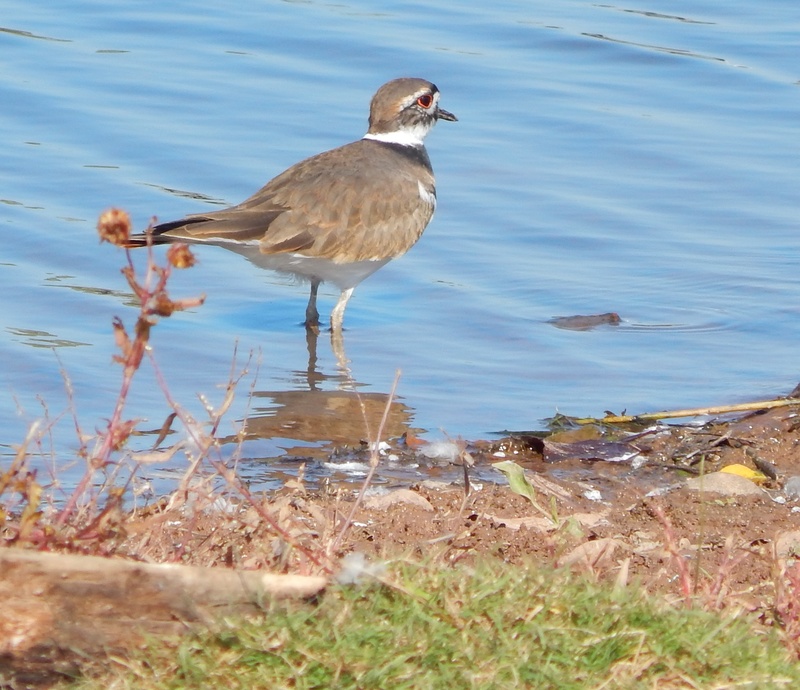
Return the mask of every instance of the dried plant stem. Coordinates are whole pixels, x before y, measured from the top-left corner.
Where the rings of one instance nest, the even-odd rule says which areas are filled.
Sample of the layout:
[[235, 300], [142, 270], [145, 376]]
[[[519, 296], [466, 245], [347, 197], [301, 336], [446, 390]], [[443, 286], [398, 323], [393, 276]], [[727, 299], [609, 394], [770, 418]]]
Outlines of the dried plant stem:
[[388, 419], [392, 403], [394, 399], [401, 374], [400, 370], [397, 370], [394, 379], [375, 438], [371, 442], [370, 468], [364, 480], [351, 509], [339, 533], [329, 547], [329, 554], [334, 554], [340, 546], [351, 524], [377, 469], [380, 457], [379, 443]]
[[[75, 509], [79, 498], [84, 495], [94, 476], [94, 472], [106, 466], [110, 460], [111, 454], [127, 436], [121, 439], [118, 431], [123, 426], [122, 415], [134, 376], [137, 371], [146, 348], [149, 323], [146, 313], [147, 307], [143, 292], [148, 289], [134, 286], [134, 271], [130, 251], [126, 250], [128, 265], [123, 271], [140, 299], [140, 313], [136, 329], [136, 336], [133, 342], [127, 341], [127, 335], [124, 335], [127, 347], [123, 348], [123, 376], [112, 415], [107, 423], [100, 447], [89, 460], [89, 467], [71, 494], [66, 504], [56, 519], [56, 525], [60, 527], [64, 525]], [[123, 339], [124, 328], [120, 320], [115, 317], [114, 328], [119, 343]], [[169, 275], [168, 270], [158, 271], [161, 275], [155, 290], [163, 290]], [[145, 287], [152, 281], [154, 263], [151, 255], [148, 260], [148, 267], [145, 282]]]
[[203, 298], [173, 301], [168, 296], [166, 288], [171, 274], [171, 263], [161, 268], [156, 262], [153, 254], [152, 245], [148, 244], [147, 267], [142, 281], [137, 278], [130, 249], [125, 248], [127, 263], [122, 272], [140, 303], [133, 339], [130, 338], [120, 318], [114, 318], [113, 326], [116, 343], [122, 353], [114, 359], [123, 366], [122, 379], [112, 415], [108, 421], [99, 447], [88, 459], [89, 466], [56, 519], [56, 526], [63, 527], [75, 511], [79, 501], [85, 494], [94, 478], [95, 472], [108, 466], [112, 461], [112, 453], [123, 446], [136, 425], [135, 421], [123, 419], [123, 413], [134, 377], [148, 348], [150, 331], [160, 317], [168, 316], [175, 311], [202, 303]]
[[226, 467], [222, 461], [209, 459], [210, 464], [229, 485], [233, 490], [244, 498], [250, 506], [254, 508], [261, 519], [268, 523], [275, 533], [279, 536], [288, 544], [302, 552], [312, 563], [330, 573], [330, 568], [326, 567], [311, 551], [300, 543], [272, 517], [256, 499], [242, 481], [237, 477], [235, 472]]
[[132, 380], [136, 369], [125, 366], [122, 382], [113, 413], [108, 422], [101, 446], [97, 453], [89, 460], [90, 466], [72, 492], [65, 506], [57, 517], [56, 523], [59, 527], [64, 525], [74, 510], [80, 497], [84, 495], [90, 483], [93, 479], [95, 471], [104, 467], [108, 464], [110, 456], [115, 447], [115, 440], [120, 441], [114, 432], [122, 425], [122, 413], [124, 409]]
[[8, 487], [21, 472], [26, 465], [27, 459], [28, 448], [34, 441], [39, 432], [40, 426], [40, 421], [34, 421], [29, 427], [28, 431], [25, 438], [18, 448], [9, 468], [0, 475], [0, 496], [4, 493]]
[[232, 491], [240, 496], [247, 502], [281, 539], [299, 551], [316, 566], [330, 573], [329, 568], [307, 548], [299, 542], [270, 515], [237, 476], [235, 471], [226, 466], [225, 462], [210, 457], [209, 453], [216, 443], [215, 438], [222, 419], [232, 403], [235, 391], [242, 378], [247, 375], [252, 358], [251, 354], [244, 368], [237, 372], [235, 362], [237, 353], [234, 352], [229, 379], [222, 404], [216, 408], [212, 408], [208, 402], [203, 400], [210, 417], [212, 427], [209, 433], [201, 433], [199, 427], [173, 399], [162, 373], [154, 358], [151, 355], [151, 362], [159, 385], [165, 398], [183, 424], [191, 444], [196, 447], [190, 466], [185, 473], [177, 490], [172, 495], [167, 509], [174, 508], [177, 497], [188, 494], [190, 480], [196, 473], [201, 463], [205, 459], [228, 485]]
[[673, 527], [671, 523], [660, 506], [655, 506], [654, 512], [664, 531], [665, 544], [665, 548], [672, 558], [677, 568], [684, 602], [687, 607], [692, 607], [692, 598], [694, 591], [694, 587], [690, 570], [685, 558], [681, 555], [676, 540]]
[[613, 424], [648, 421], [655, 421], [663, 419], [712, 415], [763, 410], [796, 405], [800, 405], [800, 398], [786, 398], [763, 401], [759, 401], [730, 405], [656, 412], [633, 415], [610, 415], [600, 418], [580, 418], [571, 420], [579, 425], [592, 424]]

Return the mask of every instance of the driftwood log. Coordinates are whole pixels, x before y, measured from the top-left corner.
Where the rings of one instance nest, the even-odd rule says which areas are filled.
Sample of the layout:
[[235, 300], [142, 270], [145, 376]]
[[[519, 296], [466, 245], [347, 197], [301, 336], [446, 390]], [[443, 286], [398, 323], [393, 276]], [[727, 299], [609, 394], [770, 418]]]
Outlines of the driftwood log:
[[148, 637], [179, 634], [199, 625], [207, 626], [222, 615], [259, 613], [274, 600], [312, 598], [324, 589], [328, 580], [320, 576], [279, 575], [260, 572], [186, 566], [175, 564], [147, 564], [103, 557], [45, 553], [6, 548], [0, 550], [0, 686], [31, 686], [53, 674], [73, 673], [79, 659], [132, 648]]

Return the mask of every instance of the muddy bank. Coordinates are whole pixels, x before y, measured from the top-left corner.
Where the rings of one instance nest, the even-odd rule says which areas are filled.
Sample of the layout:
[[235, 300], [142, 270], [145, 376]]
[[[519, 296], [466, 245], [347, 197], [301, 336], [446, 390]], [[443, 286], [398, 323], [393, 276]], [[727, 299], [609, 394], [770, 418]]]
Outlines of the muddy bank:
[[[167, 563], [218, 570], [319, 575], [329, 582], [338, 576], [342, 556], [362, 553], [367, 564], [408, 557], [448, 568], [489, 558], [524, 567], [571, 567], [621, 586], [641, 586], [675, 600], [701, 596], [703, 606], [744, 608], [768, 624], [777, 584], [800, 552], [800, 505], [795, 477], [800, 475], [800, 418], [797, 407], [784, 407], [707, 425], [627, 429], [608, 435], [581, 428], [543, 439], [523, 434], [496, 441], [454, 445], [450, 459], [441, 460], [442, 473], [401, 489], [385, 484], [371, 487], [356, 505], [358, 491], [352, 482], [310, 490], [301, 478], [288, 481], [282, 490], [257, 497], [234, 492], [211, 495], [188, 494], [179, 500], [164, 500], [120, 517], [102, 544], [72, 543], [68, 550], [108, 555], [132, 563]], [[106, 588], [62, 587], [57, 601], [45, 583], [29, 592], [37, 620], [49, 624], [22, 626], [18, 607], [4, 607], [0, 627], [4, 632], [1, 663], [5, 677], [47, 678], [48, 671], [79, 668], [81, 658], [125, 649], [126, 636], [104, 637], [102, 619], [134, 620], [136, 596], [149, 576], [145, 567], [111, 599]], [[171, 619], [170, 633], [188, 627], [187, 599], [164, 598], [164, 614], [139, 621], [142, 634], [160, 634]], [[84, 624], [94, 632], [58, 641], [51, 632], [76, 611], [93, 612]], [[26, 579], [24, 566], [3, 567], [0, 583], [11, 596]], [[509, 460], [525, 470], [525, 482], [512, 488], [493, 464]], [[72, 583], [73, 574], [54, 565], [51, 577]], [[471, 462], [467, 492], [461, 467], [447, 464]], [[206, 610], [195, 618], [204, 624], [209, 615]], [[108, 577], [120, 587], [120, 577]]]

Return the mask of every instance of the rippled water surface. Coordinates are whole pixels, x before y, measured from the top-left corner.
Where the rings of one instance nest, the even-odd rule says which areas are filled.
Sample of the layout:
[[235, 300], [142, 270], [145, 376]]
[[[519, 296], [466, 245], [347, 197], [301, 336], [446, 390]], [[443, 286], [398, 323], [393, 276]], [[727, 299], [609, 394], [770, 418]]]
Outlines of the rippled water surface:
[[[479, 438], [500, 430], [538, 428], [554, 411], [583, 415], [734, 402], [784, 393], [798, 382], [800, 150], [800, 4], [784, 2], [650, 2], [622, 5], [582, 2], [415, 2], [63, 3], [57, 8], [9, 0], [0, 14], [0, 230], [2, 234], [0, 442], [7, 457], [46, 410], [53, 426], [40, 450], [66, 460], [77, 446], [73, 409], [82, 433], [93, 434], [110, 414], [120, 384], [110, 323], [116, 315], [132, 327], [136, 312], [123, 276], [123, 251], [98, 243], [94, 227], [99, 212], [112, 204], [128, 210], [141, 230], [154, 215], [163, 220], [242, 201], [271, 177], [303, 157], [362, 136], [373, 90], [389, 78], [413, 74], [436, 82], [459, 123], [440, 122], [426, 142], [437, 174], [438, 213], [417, 247], [361, 284], [348, 307], [344, 345], [372, 427], [376, 426], [397, 370], [402, 372], [389, 433], [415, 427], [425, 436]], [[221, 434], [233, 437], [243, 416], [252, 417], [251, 436], [241, 449], [244, 458], [273, 458], [365, 437], [362, 407], [351, 395], [324, 333], [310, 355], [302, 321], [307, 288], [260, 269], [225, 249], [203, 247], [197, 267], [174, 277], [174, 296], [208, 295], [206, 305], [161, 322], [153, 332], [153, 351], [173, 398], [203, 420], [199, 394], [220, 405], [236, 349], [239, 369], [253, 356]], [[127, 416], [142, 418], [141, 429], [159, 428], [169, 409], [148, 366], [132, 388]], [[587, 329], [562, 328], [553, 318], [617, 312], [622, 323]], [[326, 313], [336, 297], [331, 288], [321, 298]]]

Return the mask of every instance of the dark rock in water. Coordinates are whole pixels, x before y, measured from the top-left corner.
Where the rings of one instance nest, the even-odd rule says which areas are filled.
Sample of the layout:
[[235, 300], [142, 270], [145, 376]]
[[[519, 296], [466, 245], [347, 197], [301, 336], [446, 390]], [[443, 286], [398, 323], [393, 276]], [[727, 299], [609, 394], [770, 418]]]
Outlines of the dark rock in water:
[[592, 329], [599, 326], [606, 325], [617, 325], [621, 323], [621, 318], [617, 313], [613, 312], [595, 315], [579, 315], [564, 317], [554, 317], [547, 322], [561, 329], [583, 331]]

